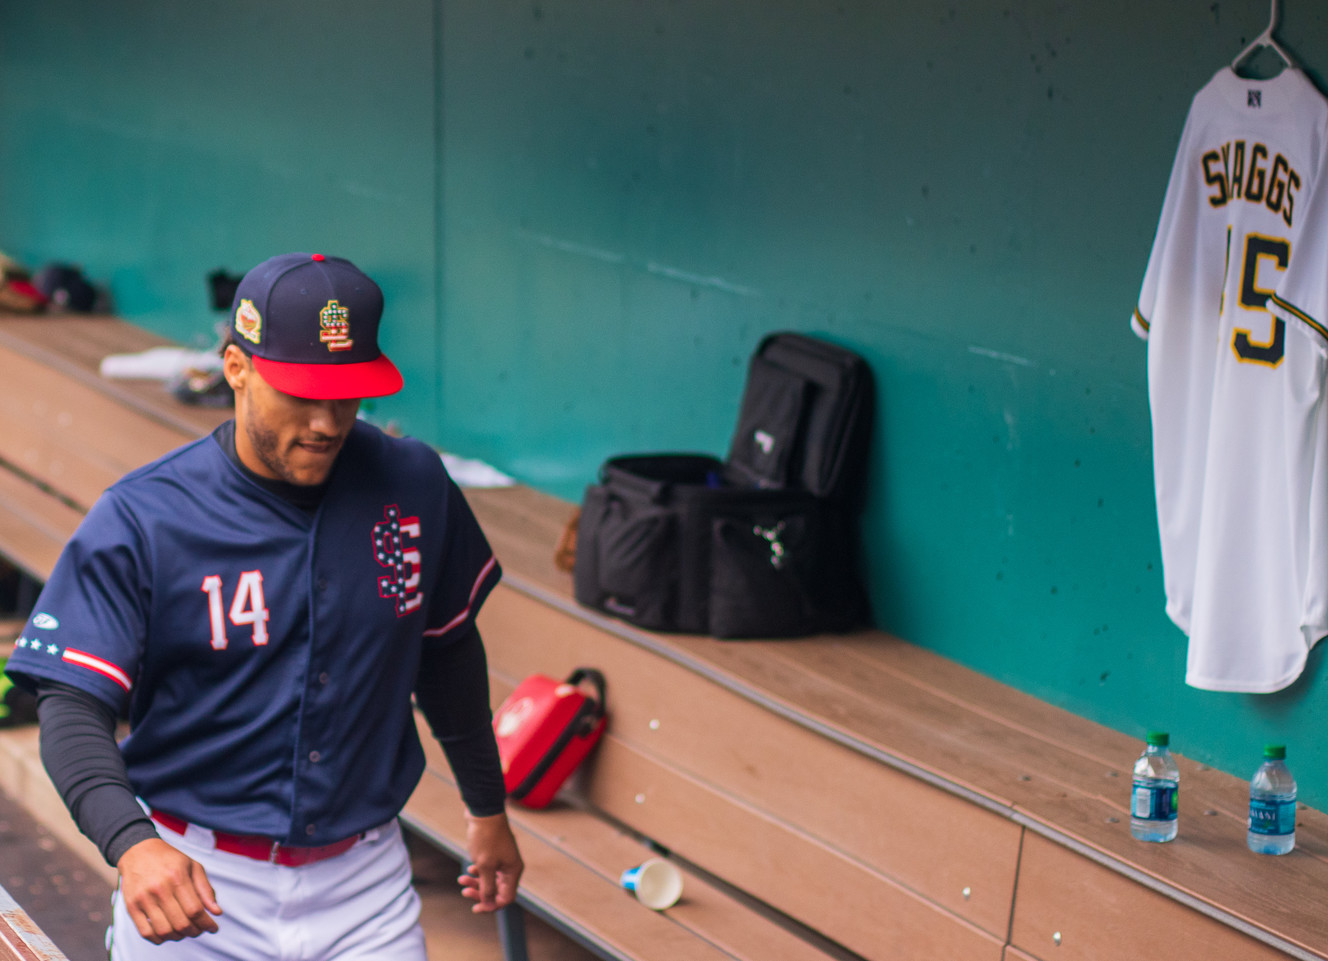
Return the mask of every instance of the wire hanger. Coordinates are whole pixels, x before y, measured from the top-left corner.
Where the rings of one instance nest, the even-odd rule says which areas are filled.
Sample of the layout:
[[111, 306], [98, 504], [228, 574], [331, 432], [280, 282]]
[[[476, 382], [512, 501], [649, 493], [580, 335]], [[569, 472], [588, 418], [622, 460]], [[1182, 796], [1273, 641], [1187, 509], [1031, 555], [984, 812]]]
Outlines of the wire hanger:
[[1280, 17], [1279, 0], [1271, 0], [1271, 13], [1269, 26], [1247, 47], [1232, 61], [1232, 70], [1236, 69], [1254, 53], [1262, 47], [1267, 47], [1273, 50], [1284, 62], [1288, 68], [1296, 68], [1297, 64], [1288, 52], [1278, 44], [1273, 34], [1277, 27]]

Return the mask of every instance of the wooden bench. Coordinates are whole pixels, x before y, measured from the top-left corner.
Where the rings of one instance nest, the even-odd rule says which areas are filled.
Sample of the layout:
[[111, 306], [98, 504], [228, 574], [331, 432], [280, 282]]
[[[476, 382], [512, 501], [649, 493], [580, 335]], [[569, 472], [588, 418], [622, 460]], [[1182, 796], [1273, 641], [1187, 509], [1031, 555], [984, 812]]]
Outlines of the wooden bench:
[[100, 493], [123, 474], [210, 430], [229, 416], [225, 411], [186, 407], [172, 400], [157, 381], [107, 381], [96, 374], [101, 358], [112, 352], [136, 352], [167, 343], [162, 339], [115, 318], [83, 316], [10, 316], [0, 316], [0, 370], [5, 373], [0, 390], [0, 415], [6, 426], [0, 434], [0, 554], [24, 574], [25, 597], [20, 599], [20, 608], [35, 598], [35, 587], [46, 580], [65, 542]]
[[[518, 488], [466, 493], [505, 566], [505, 578], [481, 613], [495, 702], [529, 672], [563, 675], [579, 665], [599, 667], [609, 679], [610, 730], [565, 802], [546, 812], [513, 811], [530, 862], [526, 904], [608, 958], [709, 957], [654, 946], [664, 930], [734, 958], [816, 957], [848, 952], [864, 958], [1078, 959], [1151, 956], [1162, 943], [1171, 961], [1328, 957], [1328, 817], [1307, 808], [1300, 811], [1297, 851], [1284, 858], [1257, 857], [1244, 849], [1245, 782], [1183, 759], [1181, 838], [1167, 846], [1135, 843], [1128, 831], [1129, 772], [1139, 743], [877, 631], [792, 641], [731, 642], [645, 632], [577, 607], [568, 576], [553, 567], [553, 547], [573, 505]], [[690, 869], [683, 903], [658, 916], [616, 889], [617, 874], [649, 853], [642, 838], [669, 852]], [[439, 754], [433, 753], [427, 778], [405, 813], [414, 827], [460, 852], [460, 807]], [[791, 937], [777, 949], [761, 938]]]

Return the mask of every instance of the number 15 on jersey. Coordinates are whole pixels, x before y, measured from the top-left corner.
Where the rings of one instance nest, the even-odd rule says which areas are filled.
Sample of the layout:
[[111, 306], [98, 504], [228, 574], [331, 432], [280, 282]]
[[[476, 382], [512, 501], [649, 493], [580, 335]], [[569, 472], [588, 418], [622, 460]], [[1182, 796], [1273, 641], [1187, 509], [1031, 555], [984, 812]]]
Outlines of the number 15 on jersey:
[[[1261, 312], [1271, 324], [1267, 337], [1259, 340], [1249, 328], [1237, 327], [1233, 330], [1231, 346], [1239, 361], [1277, 367], [1285, 355], [1285, 321], [1271, 314], [1266, 305], [1277, 284], [1259, 284], [1259, 270], [1263, 263], [1270, 262], [1272, 269], [1280, 273], [1285, 271], [1290, 261], [1290, 244], [1286, 239], [1251, 233], [1246, 235], [1241, 264], [1239, 303], [1242, 309]], [[1230, 246], [1230, 227], [1228, 233]]]

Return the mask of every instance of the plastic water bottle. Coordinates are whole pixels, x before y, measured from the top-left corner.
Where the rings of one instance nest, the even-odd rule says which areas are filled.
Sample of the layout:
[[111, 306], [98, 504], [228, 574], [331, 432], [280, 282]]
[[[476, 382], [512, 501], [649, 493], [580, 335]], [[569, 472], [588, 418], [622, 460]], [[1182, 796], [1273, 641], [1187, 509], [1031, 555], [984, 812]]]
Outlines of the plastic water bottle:
[[1285, 763], [1285, 747], [1281, 745], [1267, 745], [1264, 749], [1264, 760], [1251, 781], [1247, 844], [1251, 851], [1262, 854], [1281, 855], [1290, 852], [1295, 847], [1295, 827], [1297, 788], [1296, 783]]
[[1134, 764], [1131, 812], [1131, 833], [1136, 839], [1151, 842], [1168, 842], [1176, 837], [1178, 829], [1178, 792], [1179, 770], [1169, 750], [1169, 734], [1151, 730], [1146, 737], [1147, 747]]

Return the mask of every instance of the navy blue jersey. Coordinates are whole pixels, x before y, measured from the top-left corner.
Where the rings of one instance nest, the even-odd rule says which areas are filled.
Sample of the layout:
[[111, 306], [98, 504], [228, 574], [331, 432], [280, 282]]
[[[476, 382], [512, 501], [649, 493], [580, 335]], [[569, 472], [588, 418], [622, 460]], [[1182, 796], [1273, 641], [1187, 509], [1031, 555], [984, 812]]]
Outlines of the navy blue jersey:
[[439, 644], [466, 631], [501, 571], [471, 511], [434, 451], [417, 441], [394, 439], [359, 421], [345, 442], [320, 505], [312, 516], [252, 482], [210, 436], [125, 476], [99, 499], [65, 548], [7, 665], [21, 684], [49, 678], [86, 690], [119, 711], [128, 705], [132, 732], [121, 744], [132, 786], [151, 805], [212, 828], [310, 845], [326, 844], [388, 821], [400, 811], [424, 769], [410, 703], [423, 644]]

